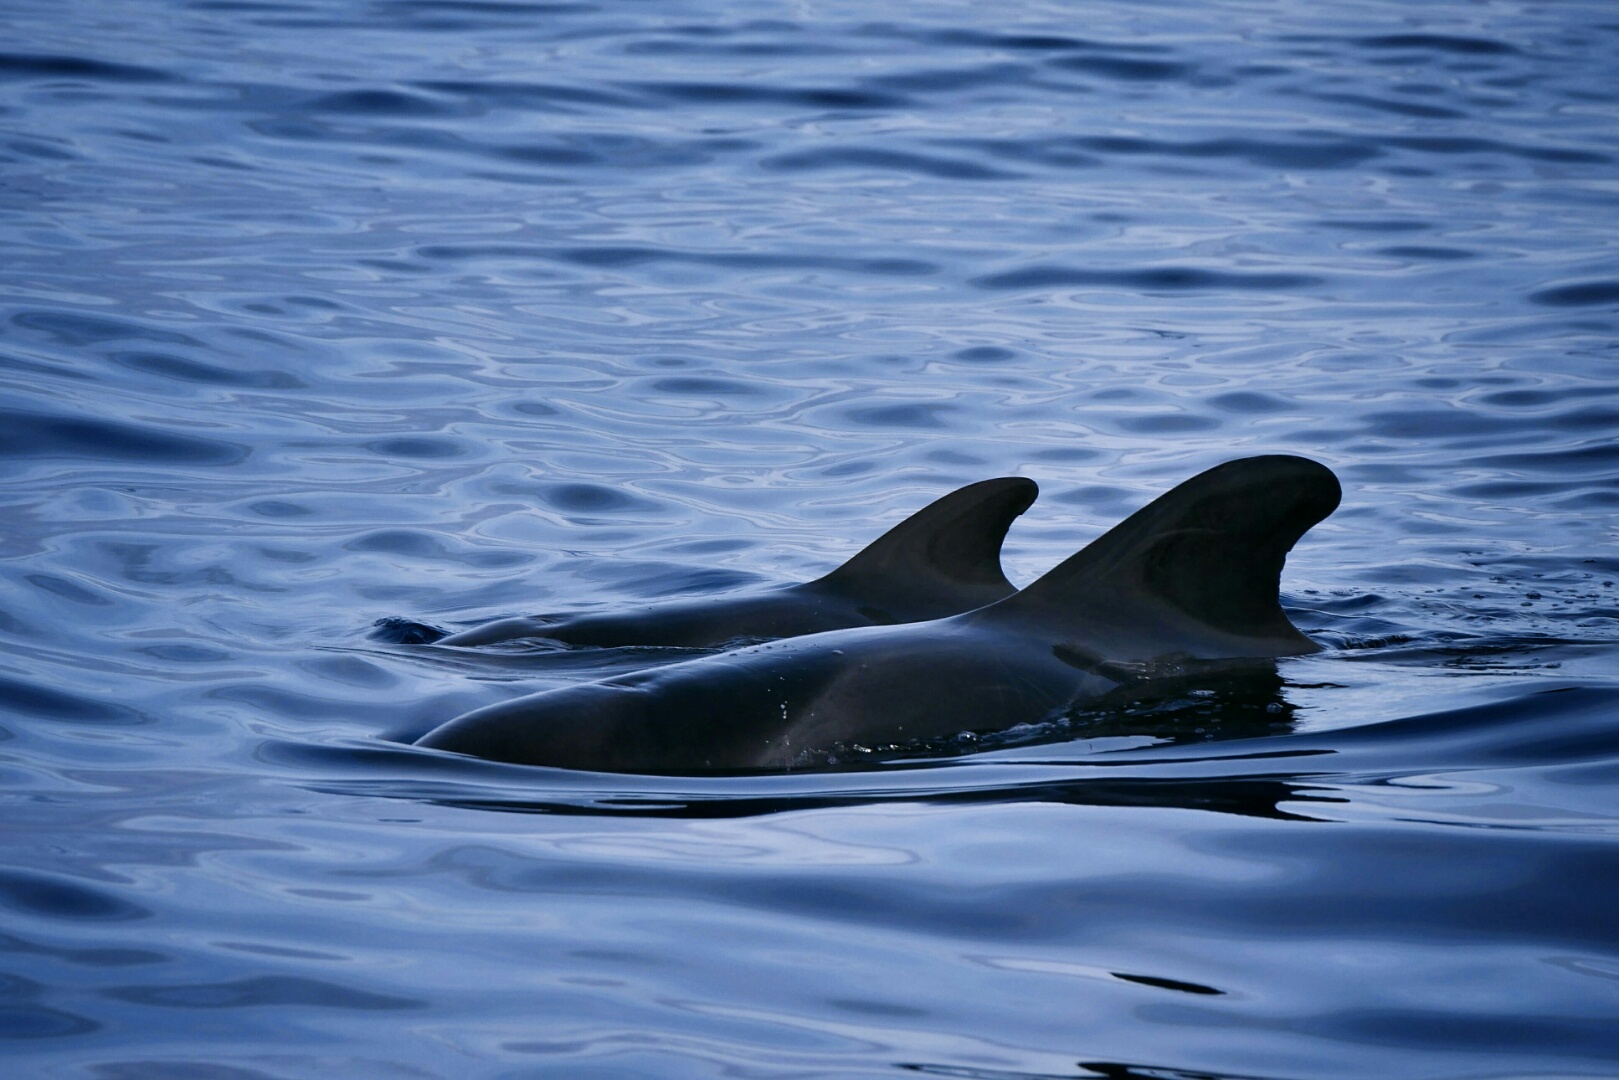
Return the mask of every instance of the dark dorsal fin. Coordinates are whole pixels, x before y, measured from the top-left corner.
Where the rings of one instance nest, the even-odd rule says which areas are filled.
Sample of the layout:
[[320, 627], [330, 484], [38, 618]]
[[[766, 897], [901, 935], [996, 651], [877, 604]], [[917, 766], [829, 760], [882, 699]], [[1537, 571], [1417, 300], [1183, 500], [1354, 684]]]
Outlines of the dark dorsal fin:
[[[990, 603], [1014, 591], [1000, 566], [1000, 550], [1010, 524], [1032, 504], [1039, 488], [1031, 479], [1004, 477], [974, 483], [946, 495], [899, 523], [833, 572], [815, 582], [815, 586], [881, 601], [889, 596], [917, 591], [982, 593], [982, 603]], [[964, 609], [958, 605], [939, 614], [953, 614]]]
[[1203, 472], [1164, 494], [995, 609], [997, 616], [1043, 610], [1060, 619], [1063, 612], [1126, 612], [1156, 605], [1182, 631], [1200, 627], [1226, 638], [1252, 638], [1300, 646], [1295, 652], [1315, 649], [1292, 625], [1279, 606], [1278, 588], [1285, 557], [1301, 536], [1338, 506], [1342, 490], [1333, 472], [1305, 458], [1274, 455], [1239, 459]]

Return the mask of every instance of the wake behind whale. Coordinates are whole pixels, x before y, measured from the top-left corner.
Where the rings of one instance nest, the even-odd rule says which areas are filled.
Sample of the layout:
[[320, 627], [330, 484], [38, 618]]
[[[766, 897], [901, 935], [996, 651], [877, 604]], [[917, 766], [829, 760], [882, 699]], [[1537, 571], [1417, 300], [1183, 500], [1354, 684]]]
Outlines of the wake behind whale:
[[1021, 592], [965, 614], [905, 625], [860, 627], [799, 637], [538, 694], [476, 710], [431, 731], [416, 744], [501, 761], [603, 771], [674, 774], [722, 770], [783, 768], [843, 744], [925, 742], [967, 731], [993, 731], [1049, 717], [1129, 683], [1179, 669], [1180, 662], [1299, 656], [1319, 649], [1290, 623], [1279, 606], [1279, 579], [1286, 555], [1304, 533], [1336, 508], [1342, 492], [1332, 472], [1318, 463], [1292, 456], [1261, 456], [1229, 462], [1190, 479], [1143, 508]]

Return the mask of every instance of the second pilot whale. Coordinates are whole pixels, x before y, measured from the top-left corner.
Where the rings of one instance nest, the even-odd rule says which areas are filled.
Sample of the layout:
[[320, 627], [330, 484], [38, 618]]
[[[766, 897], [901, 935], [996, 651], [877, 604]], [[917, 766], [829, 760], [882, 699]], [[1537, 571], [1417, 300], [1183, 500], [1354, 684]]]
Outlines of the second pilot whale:
[[1181, 670], [1184, 662], [1294, 656], [1319, 650], [1290, 623], [1279, 604], [1279, 580], [1286, 555], [1306, 531], [1336, 508], [1342, 492], [1331, 470], [1306, 458], [1272, 455], [1227, 462], [1184, 482], [1131, 516], [1022, 591], [979, 610], [928, 622], [847, 629], [727, 652], [604, 680], [557, 689], [476, 710], [427, 733], [417, 745], [502, 761], [601, 771], [672, 774], [789, 767], [846, 745], [921, 743], [1043, 720], [1132, 681]]
[[1032, 480], [1007, 476], [975, 483], [948, 493], [899, 523], [832, 572], [816, 580], [743, 595], [658, 603], [611, 613], [531, 616], [499, 620], [442, 638], [437, 645], [476, 646], [523, 638], [543, 638], [571, 645], [713, 647], [738, 639], [782, 638], [843, 628], [929, 620], [977, 608], [1004, 598], [1015, 591], [999, 564], [1002, 544], [1012, 522], [1032, 504], [1039, 488]]

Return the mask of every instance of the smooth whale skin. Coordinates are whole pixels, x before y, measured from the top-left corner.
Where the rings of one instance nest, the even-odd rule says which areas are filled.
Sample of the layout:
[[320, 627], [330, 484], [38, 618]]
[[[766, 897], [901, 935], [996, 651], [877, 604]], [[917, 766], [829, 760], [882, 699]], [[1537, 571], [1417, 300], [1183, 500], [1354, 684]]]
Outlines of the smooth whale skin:
[[841, 745], [921, 742], [1033, 722], [1187, 660], [1211, 661], [1302, 655], [1320, 649], [1291, 625], [1278, 604], [1279, 579], [1287, 551], [1340, 502], [1340, 484], [1325, 466], [1294, 456], [1265, 456], [1232, 461], [1201, 474], [1166, 493], [1019, 593], [985, 608], [931, 622], [841, 630], [728, 652], [614, 678], [540, 693], [467, 713], [425, 735], [418, 745], [503, 761], [601, 771], [675, 774], [788, 767]]
[[819, 579], [749, 595], [663, 603], [615, 614], [538, 616], [504, 619], [439, 639], [440, 646], [476, 646], [520, 638], [540, 637], [572, 645], [714, 647], [741, 638], [782, 638], [852, 627], [931, 620], [982, 607], [1015, 592], [1000, 566], [1000, 550], [1010, 524], [1032, 504], [1039, 488], [1031, 479], [1004, 477], [971, 484], [942, 497], [898, 524], [831, 573]]

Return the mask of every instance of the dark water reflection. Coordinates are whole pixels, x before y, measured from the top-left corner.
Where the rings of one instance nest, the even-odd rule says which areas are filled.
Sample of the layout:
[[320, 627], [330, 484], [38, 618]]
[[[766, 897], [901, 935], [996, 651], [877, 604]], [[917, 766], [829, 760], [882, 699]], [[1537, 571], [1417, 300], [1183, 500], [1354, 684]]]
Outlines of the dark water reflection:
[[[0, 15], [0, 769], [8, 843], [0, 867], [0, 1032], [8, 1074], [91, 1078], [512, 1077], [1434, 1078], [1603, 1076], [1615, 1072], [1615, 865], [1619, 263], [1612, 252], [1616, 20], [1600, 2], [1531, 6], [1344, 4], [760, 6], [361, 0], [170, 0], [138, 6], [17, 2]], [[502, 766], [410, 750], [409, 738], [470, 707], [692, 655], [682, 650], [442, 649], [437, 634], [508, 614], [608, 608], [813, 578], [943, 491], [992, 475], [1030, 475], [1044, 492], [1007, 542], [1008, 573], [1025, 584], [1168, 485], [1230, 456], [1305, 453], [1341, 474], [1346, 503], [1290, 557], [1283, 599], [1325, 654], [1128, 693], [1061, 720], [944, 746], [854, 749], [809, 771], [763, 776], [631, 777]]]

